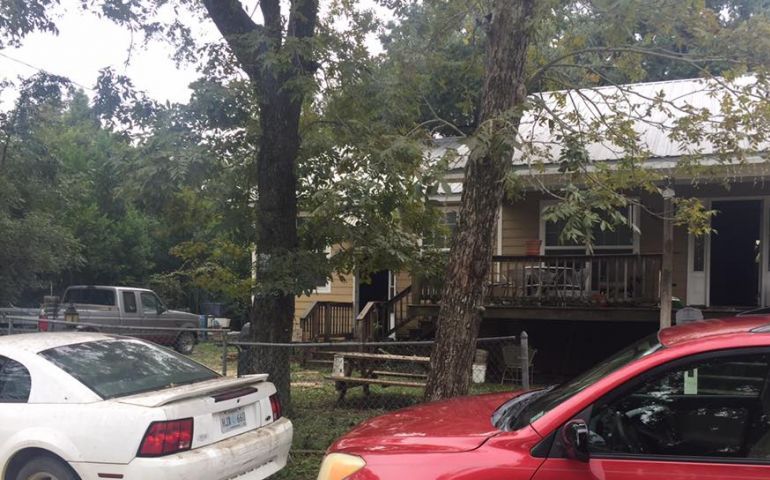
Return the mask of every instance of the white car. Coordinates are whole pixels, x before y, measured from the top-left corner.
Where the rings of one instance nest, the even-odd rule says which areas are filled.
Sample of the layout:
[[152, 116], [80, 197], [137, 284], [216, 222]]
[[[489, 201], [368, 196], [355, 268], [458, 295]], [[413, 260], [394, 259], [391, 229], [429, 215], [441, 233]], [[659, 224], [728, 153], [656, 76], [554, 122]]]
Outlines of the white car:
[[292, 439], [292, 423], [281, 415], [281, 406], [274, 386], [262, 375], [226, 378], [175, 352], [137, 339], [91, 333], [37, 333], [0, 337], [0, 480], [88, 480], [95, 479], [154, 480], [218, 480], [223, 479], [254, 480], [266, 478], [285, 466]]

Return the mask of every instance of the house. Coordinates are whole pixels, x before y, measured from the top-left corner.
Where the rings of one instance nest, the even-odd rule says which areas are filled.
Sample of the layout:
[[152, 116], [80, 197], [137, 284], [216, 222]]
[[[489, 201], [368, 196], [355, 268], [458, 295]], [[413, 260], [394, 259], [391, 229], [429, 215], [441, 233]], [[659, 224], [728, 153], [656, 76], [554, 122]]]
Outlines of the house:
[[[619, 227], [612, 231], [597, 231], [594, 248], [560, 243], [561, 225], [543, 220], [543, 210], [556, 200], [546, 190], [557, 190], [563, 183], [559, 159], [562, 146], [554, 139], [553, 128], [530, 112], [522, 121], [520, 135], [540, 146], [536, 151], [517, 152], [511, 162], [516, 173], [530, 180], [520, 200], [503, 202], [493, 236], [496, 252], [490, 272], [483, 330], [495, 333], [527, 331], [561, 331], [566, 343], [579, 331], [592, 338], [599, 327], [604, 333], [611, 324], [618, 332], [617, 347], [627, 340], [657, 329], [660, 310], [661, 275], [663, 258], [664, 200], [660, 193], [626, 192], [633, 202], [623, 213], [636, 228]], [[697, 237], [678, 227], [674, 229], [672, 295], [679, 300], [673, 307], [688, 305], [700, 307], [706, 316], [725, 316], [770, 305], [770, 166], [762, 155], [725, 160], [714, 144], [691, 145], [672, 139], [669, 133], [679, 118], [696, 109], [720, 116], [724, 83], [701, 80], [681, 80], [542, 95], [541, 99], [555, 110], [560, 103], [564, 118], [575, 112], [588, 122], [608, 114], [606, 103], [623, 95], [641, 145], [650, 153], [643, 167], [664, 173], [666, 188], [680, 198], [700, 198], [708, 208], [718, 211], [712, 220], [712, 235]], [[304, 339], [350, 335], [388, 335], [431, 330], [422, 326], [437, 315], [440, 287], [398, 271], [376, 273], [367, 285], [350, 276], [319, 287], [312, 296], [296, 298], [298, 329], [304, 328]], [[430, 155], [441, 155], [449, 149], [458, 151], [446, 176], [447, 191], [441, 191], [433, 198], [444, 211], [451, 229], [459, 208], [467, 149], [456, 139], [441, 139]], [[610, 166], [623, 158], [624, 152], [600, 142], [584, 146], [592, 162]], [[698, 164], [714, 167], [713, 176], [695, 178], [675, 172], [676, 163], [697, 158]], [[322, 311], [326, 302], [336, 302], [337, 313]], [[754, 151], [766, 151], [765, 144], [748, 145]], [[737, 79], [736, 88], [747, 85], [752, 79]], [[334, 324], [337, 331], [323, 332]], [[378, 310], [372, 302], [386, 306]]]

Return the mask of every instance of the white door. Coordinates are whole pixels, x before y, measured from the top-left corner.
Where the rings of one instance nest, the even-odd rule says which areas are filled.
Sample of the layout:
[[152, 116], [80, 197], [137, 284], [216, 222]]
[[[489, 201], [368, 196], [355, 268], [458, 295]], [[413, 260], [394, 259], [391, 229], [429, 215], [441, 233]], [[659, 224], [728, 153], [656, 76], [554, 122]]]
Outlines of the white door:
[[[686, 301], [687, 305], [708, 306], [709, 302], [708, 295], [709, 287], [708, 283], [709, 259], [708, 253], [710, 250], [710, 235], [703, 235], [699, 237], [690, 234], [688, 240], [688, 265], [687, 288], [687, 296]], [[710, 200], [704, 200], [705, 207], [710, 209]]]

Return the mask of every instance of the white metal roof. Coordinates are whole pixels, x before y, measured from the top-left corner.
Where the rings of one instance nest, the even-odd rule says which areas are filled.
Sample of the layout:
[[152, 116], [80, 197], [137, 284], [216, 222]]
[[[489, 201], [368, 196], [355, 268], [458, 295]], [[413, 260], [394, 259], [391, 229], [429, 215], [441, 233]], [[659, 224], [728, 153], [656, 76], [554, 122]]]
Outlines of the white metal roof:
[[[755, 77], [745, 76], [730, 82], [720, 79], [694, 79], [644, 83], [545, 93], [530, 96], [535, 107], [525, 113], [519, 129], [520, 141], [534, 148], [517, 149], [511, 162], [519, 170], [527, 170], [534, 165], [542, 166], [557, 163], [562, 149], [559, 136], [570, 130], [576, 130], [592, 123], [609, 123], [602, 120], [617, 114], [633, 120], [633, 127], [638, 136], [638, 144], [649, 153], [651, 166], [669, 168], [675, 164], [677, 158], [690, 154], [710, 155], [718, 151], [711, 143], [692, 144], [673, 140], [670, 136], [672, 128], [693, 109], [704, 112], [709, 119], [718, 122], [723, 118], [721, 103], [726, 96], [735, 97], [735, 90], [753, 85]], [[460, 138], [438, 139], [435, 147], [427, 156], [436, 158], [452, 148], [459, 155], [450, 162], [450, 170], [464, 170], [468, 150]], [[594, 161], [611, 161], [623, 158], [625, 153], [622, 148], [607, 142], [585, 144], [589, 158]], [[765, 142], [759, 150], [770, 150]], [[756, 157], [750, 161], [759, 162], [765, 159]], [[655, 98], [664, 99], [656, 104]], [[576, 122], [575, 115], [581, 120]]]

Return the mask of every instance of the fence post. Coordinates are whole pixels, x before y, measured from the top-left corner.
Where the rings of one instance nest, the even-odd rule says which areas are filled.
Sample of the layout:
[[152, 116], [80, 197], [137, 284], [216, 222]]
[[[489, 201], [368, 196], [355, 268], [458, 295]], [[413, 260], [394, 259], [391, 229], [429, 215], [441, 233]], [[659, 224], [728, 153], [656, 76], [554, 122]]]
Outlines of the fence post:
[[227, 332], [222, 332], [222, 350], [223, 348], [222, 357], [222, 375], [227, 377], [227, 368], [228, 346], [228, 337]]
[[530, 389], [529, 362], [529, 354], [528, 335], [526, 331], [522, 331], [520, 338], [521, 361], [522, 389]]

